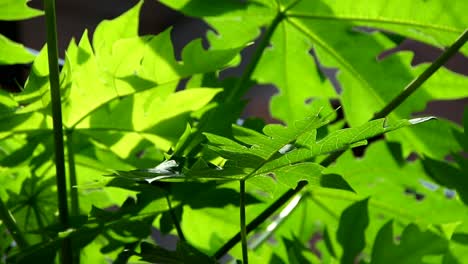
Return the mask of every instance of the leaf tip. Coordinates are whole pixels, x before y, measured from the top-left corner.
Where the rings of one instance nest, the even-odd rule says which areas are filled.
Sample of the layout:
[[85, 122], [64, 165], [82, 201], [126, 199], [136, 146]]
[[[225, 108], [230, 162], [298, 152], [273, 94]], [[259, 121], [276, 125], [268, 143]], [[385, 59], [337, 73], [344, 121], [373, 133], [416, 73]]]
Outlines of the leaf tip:
[[427, 117], [415, 118], [408, 120], [412, 125], [413, 125], [425, 122], [430, 120], [437, 119], [437, 118], [433, 116], [429, 116]]

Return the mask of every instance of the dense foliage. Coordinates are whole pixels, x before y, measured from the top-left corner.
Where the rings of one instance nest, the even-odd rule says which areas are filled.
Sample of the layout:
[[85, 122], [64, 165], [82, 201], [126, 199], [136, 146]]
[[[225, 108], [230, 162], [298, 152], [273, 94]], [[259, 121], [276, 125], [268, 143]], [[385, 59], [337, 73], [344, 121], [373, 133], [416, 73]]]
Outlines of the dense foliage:
[[[466, 98], [468, 94], [468, 78], [442, 67], [421, 83], [411, 85], [418, 91], [393, 101], [411, 81], [427, 74], [430, 64], [411, 65], [412, 52], [397, 52], [379, 60], [379, 55], [408, 37], [441, 48], [449, 47], [464, 31], [459, 44], [467, 41], [468, 2], [461, 0], [356, 1], [308, 0], [160, 0], [166, 5], [188, 16], [202, 19], [211, 27], [206, 36], [210, 48], [204, 48], [201, 39], [189, 42], [176, 60], [169, 29], [157, 35], [138, 36], [138, 17], [143, 1], [115, 19], [102, 21], [91, 36], [86, 29], [79, 41], [71, 40], [60, 75], [62, 122], [65, 138], [69, 217], [66, 223], [57, 214], [56, 155], [49, 77], [49, 62], [47, 45], [34, 57], [23, 46], [0, 35], [0, 64], [32, 64], [28, 79], [20, 93], [0, 92], [0, 262], [33, 263], [39, 258], [45, 263], [54, 262], [71, 242], [73, 263], [135, 263], [143, 261], [155, 263], [215, 263], [228, 252], [230, 259], [264, 263], [468, 263], [468, 163], [466, 159], [468, 112], [465, 108], [464, 127], [443, 118], [415, 117], [430, 101]], [[273, 84], [279, 92], [271, 98], [270, 113], [282, 124], [267, 124], [256, 118], [239, 119], [245, 106], [244, 95], [255, 84]], [[0, 0], [0, 20], [20, 20], [42, 15], [41, 11], [29, 8], [24, 0]], [[220, 78], [220, 73], [239, 64], [244, 49], [255, 50], [241, 76]], [[323, 67], [337, 68], [338, 89], [322, 72]], [[366, 151], [362, 157], [357, 157], [352, 150], [355, 146]], [[468, 57], [468, 45], [460, 47], [460, 53]], [[338, 102], [342, 109], [333, 109], [331, 101]], [[177, 246], [168, 240], [175, 235], [178, 239]]]

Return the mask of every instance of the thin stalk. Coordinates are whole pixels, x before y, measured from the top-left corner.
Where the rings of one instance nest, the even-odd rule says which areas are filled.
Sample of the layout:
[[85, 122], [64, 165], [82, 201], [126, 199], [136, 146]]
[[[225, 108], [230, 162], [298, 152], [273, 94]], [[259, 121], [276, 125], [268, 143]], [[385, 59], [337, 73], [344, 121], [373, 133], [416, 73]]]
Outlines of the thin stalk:
[[[457, 39], [457, 40], [436, 59], [433, 64], [411, 82], [406, 87], [399, 95], [380, 111], [374, 115], [373, 120], [385, 117], [387, 115], [402, 103], [407, 98], [419, 88], [425, 81], [451, 57], [456, 54], [461, 47], [468, 41], [468, 28]], [[281, 207], [285, 205], [291, 198], [303, 190], [307, 183], [308, 182], [300, 181], [295, 189], [291, 189], [287, 191], [249, 223], [246, 229], [248, 233], [256, 228], [277, 211]], [[221, 258], [241, 240], [241, 234], [237, 233], [220, 248], [213, 256], [217, 259]], [[322, 166], [326, 167], [333, 163], [345, 151], [338, 151], [330, 155], [321, 162]]]
[[186, 241], [186, 239], [182, 229], [180, 225], [180, 223], [172, 207], [171, 202], [168, 195], [166, 195], [166, 200], [169, 208], [169, 212], [171, 217], [177, 233], [180, 240], [182, 241]]
[[[69, 228], [69, 220], [67, 194], [65, 166], [64, 149], [64, 143], [62, 123], [61, 98], [60, 94], [59, 77], [58, 52], [58, 46], [56, 25], [55, 0], [44, 0], [44, 5], [46, 21], [47, 31], [48, 61], [49, 69], [49, 79], [51, 90], [51, 97], [54, 137], [55, 153], [56, 181], [58, 197], [59, 220], [62, 230], [65, 230]], [[61, 259], [62, 263], [72, 263], [72, 257], [73, 253], [70, 241], [67, 239], [62, 243], [61, 252]]]
[[[285, 204], [296, 194], [305, 187], [308, 183], [305, 181], [300, 181], [295, 189], [291, 189], [287, 191], [280, 197], [250, 222], [246, 227], [246, 232], [248, 233], [255, 229], [263, 223], [276, 212], [276, 210]], [[229, 240], [218, 250], [216, 252], [213, 256], [214, 258], [218, 259], [224, 256], [231, 249], [241, 240], [241, 236], [240, 232], [235, 235]]]
[[138, 242], [134, 242], [132, 243], [126, 244], [123, 251], [121, 251], [113, 263], [114, 264], [127, 264], [129, 259], [134, 255], [136, 254], [135, 251], [135, 250], [139, 243]]
[[248, 264], [248, 252], [247, 237], [246, 222], [245, 205], [246, 207], [245, 196], [245, 180], [240, 180], [240, 226], [241, 232], [240, 230], [241, 238], [242, 254], [243, 260], [243, 264]]
[[[278, 216], [276, 216], [274, 220], [266, 227], [264, 231], [260, 232], [259, 234], [255, 234], [249, 242], [249, 249], [255, 250], [259, 246], [272, 235], [275, 231], [284, 221], [287, 218], [291, 215], [298, 206], [303, 196], [300, 194], [298, 194], [282, 209]], [[299, 234], [302, 234], [304, 226], [304, 221], [302, 221], [299, 230]], [[308, 207], [304, 206], [303, 211], [303, 220], [305, 215], [307, 208]]]
[[37, 204], [33, 204], [32, 206], [33, 212], [34, 214], [39, 228], [42, 241], [43, 242], [47, 240], [47, 238], [45, 234], [45, 226], [40, 214], [40, 211]]
[[277, 27], [284, 17], [284, 13], [279, 12], [275, 17], [272, 22], [267, 29], [257, 48], [254, 53], [250, 62], [247, 66], [240, 79], [235, 86], [230, 92], [227, 96], [225, 102], [232, 102], [237, 99], [242, 97], [242, 96], [248, 89], [247, 85], [264, 52], [265, 49], [269, 44], [272, 36]]
[[457, 53], [460, 48], [468, 41], [468, 29], [466, 29], [457, 39], [453, 44], [449, 47], [421, 74], [407, 85], [401, 93], [397, 96], [381, 110], [373, 116], [372, 120], [381, 118], [385, 117], [401, 104], [412, 94], [428, 79], [453, 56]]
[[[76, 170], [74, 150], [73, 145], [74, 147], [73, 134], [73, 130], [69, 130], [66, 132], [67, 136], [67, 142], [66, 140], [67, 148], [68, 165], [69, 177], [70, 199], [70, 204], [71, 216], [77, 217], [80, 213], [79, 204], [79, 196], [77, 186], [77, 181]], [[76, 247], [73, 253], [73, 263], [80, 263], [80, 249]]]
[[12, 214], [8, 209], [2, 199], [0, 197], [0, 219], [6, 227], [14, 240], [21, 250], [22, 249], [23, 249], [29, 246], [29, 245], [23, 234], [21, 230], [18, 226]]
[[68, 164], [69, 178], [70, 198], [71, 212], [71, 216], [77, 216], [80, 214], [79, 203], [79, 198], [77, 186], [77, 181], [76, 170], [74, 150], [73, 134], [73, 130], [69, 130], [67, 133], [67, 148]]

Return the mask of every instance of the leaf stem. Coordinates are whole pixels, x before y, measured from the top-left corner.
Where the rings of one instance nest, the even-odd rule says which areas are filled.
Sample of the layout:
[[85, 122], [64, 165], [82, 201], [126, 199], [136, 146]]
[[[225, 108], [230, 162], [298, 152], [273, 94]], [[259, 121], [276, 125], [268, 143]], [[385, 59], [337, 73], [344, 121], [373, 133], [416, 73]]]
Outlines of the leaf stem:
[[[69, 228], [69, 220], [67, 194], [65, 166], [63, 129], [62, 124], [61, 97], [60, 95], [59, 76], [58, 53], [58, 46], [56, 25], [55, 0], [44, 0], [44, 5], [46, 21], [47, 33], [48, 60], [49, 72], [49, 79], [51, 90], [51, 97], [54, 137], [55, 153], [56, 181], [58, 197], [59, 220], [62, 230], [65, 230]], [[67, 239], [63, 241], [61, 249], [61, 259], [62, 263], [72, 263], [72, 249], [70, 241]]]
[[397, 96], [381, 110], [379, 112], [375, 113], [372, 119], [373, 120], [385, 117], [400, 105], [424, 83], [428, 79], [453, 56], [457, 53], [460, 48], [468, 41], [468, 29], [466, 29], [449, 48], [448, 48], [427, 68], [425, 69], [423, 73], [418, 76], [406, 86], [402, 92]]
[[138, 245], [140, 243], [136, 242], [132, 242], [134, 243], [129, 243], [125, 245], [123, 250], [119, 253], [113, 264], [127, 264], [129, 259], [134, 255], [136, 254], [134, 250]]
[[[300, 181], [295, 189], [291, 189], [287, 191], [280, 197], [250, 222], [246, 227], [246, 232], [248, 233], [255, 229], [260, 225], [266, 221], [276, 210], [288, 202], [292, 197], [303, 189], [308, 183], [305, 181]], [[235, 235], [229, 240], [218, 250], [216, 252], [213, 256], [214, 258], [218, 259], [224, 256], [231, 249], [241, 240], [241, 236], [240, 232]]]
[[0, 197], [0, 219], [6, 227], [14, 240], [16, 242], [20, 249], [23, 249], [29, 246], [29, 245], [23, 234], [21, 230], [18, 226], [12, 214], [8, 209], [2, 199]]
[[176, 229], [178, 236], [180, 240], [185, 242], [186, 240], [185, 236], [182, 229], [180, 225], [180, 223], [175, 213], [168, 195], [165, 195], [167, 203], [169, 208], [169, 212], [172, 219], [174, 225]]
[[245, 199], [245, 180], [240, 180], [240, 226], [241, 230], [240, 232], [241, 238], [242, 254], [243, 260], [243, 264], [248, 264], [248, 255], [247, 238], [246, 219], [245, 208], [246, 204]]
[[284, 16], [283, 12], [278, 12], [272, 22], [267, 29], [265, 33], [253, 55], [250, 62], [247, 66], [240, 79], [235, 86], [230, 92], [227, 96], [225, 102], [232, 102], [237, 99], [241, 97], [248, 89], [247, 85], [250, 80], [251, 76], [258, 64], [262, 55], [263, 55], [265, 48], [269, 45], [271, 37], [279, 24], [283, 20]]
[[[67, 142], [66, 140], [67, 148], [68, 166], [69, 176], [70, 198], [70, 203], [71, 217], [80, 215], [79, 199], [79, 195], [77, 187], [78, 184], [77, 181], [75, 158], [73, 135], [74, 130], [67, 130], [66, 134], [67, 136]], [[80, 263], [80, 249], [76, 247], [73, 253], [73, 263]]]
[[75, 160], [74, 149], [73, 134], [73, 130], [68, 130], [66, 134], [67, 134], [67, 149], [68, 165], [69, 177], [70, 181], [69, 184], [70, 190], [70, 194], [71, 202], [70, 200], [71, 210], [71, 216], [77, 216], [80, 214], [79, 203], [79, 197], [78, 190], [76, 186], [78, 185], [77, 180]]

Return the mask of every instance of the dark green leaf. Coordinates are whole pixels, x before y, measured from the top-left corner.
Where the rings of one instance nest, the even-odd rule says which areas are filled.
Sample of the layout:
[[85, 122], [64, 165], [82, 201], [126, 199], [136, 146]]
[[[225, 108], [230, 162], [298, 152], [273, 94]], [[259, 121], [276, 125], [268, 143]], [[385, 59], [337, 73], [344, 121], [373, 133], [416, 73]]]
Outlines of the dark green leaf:
[[344, 210], [340, 218], [339, 227], [337, 233], [337, 240], [342, 247], [343, 251], [341, 258], [341, 264], [348, 264], [357, 263], [360, 258], [360, 255], [364, 249], [366, 244], [365, 237], [365, 231], [369, 223], [368, 205], [369, 199], [363, 200], [353, 204]]
[[406, 227], [401, 235], [397, 238], [394, 233], [393, 228], [393, 223], [391, 220], [381, 228], [376, 238], [373, 248], [371, 259], [372, 264], [396, 263], [409, 264], [427, 263], [422, 258], [429, 255], [440, 255], [445, 253], [448, 245], [448, 241], [428, 230], [423, 231], [415, 225], [413, 224]]
[[168, 264], [174, 264], [197, 263], [217, 263], [215, 260], [201, 252], [196, 249], [190, 245], [184, 242], [178, 242], [176, 251], [170, 251], [161, 247], [148, 243], [144, 242], [141, 245], [141, 253], [140, 255], [143, 260], [153, 263]]

